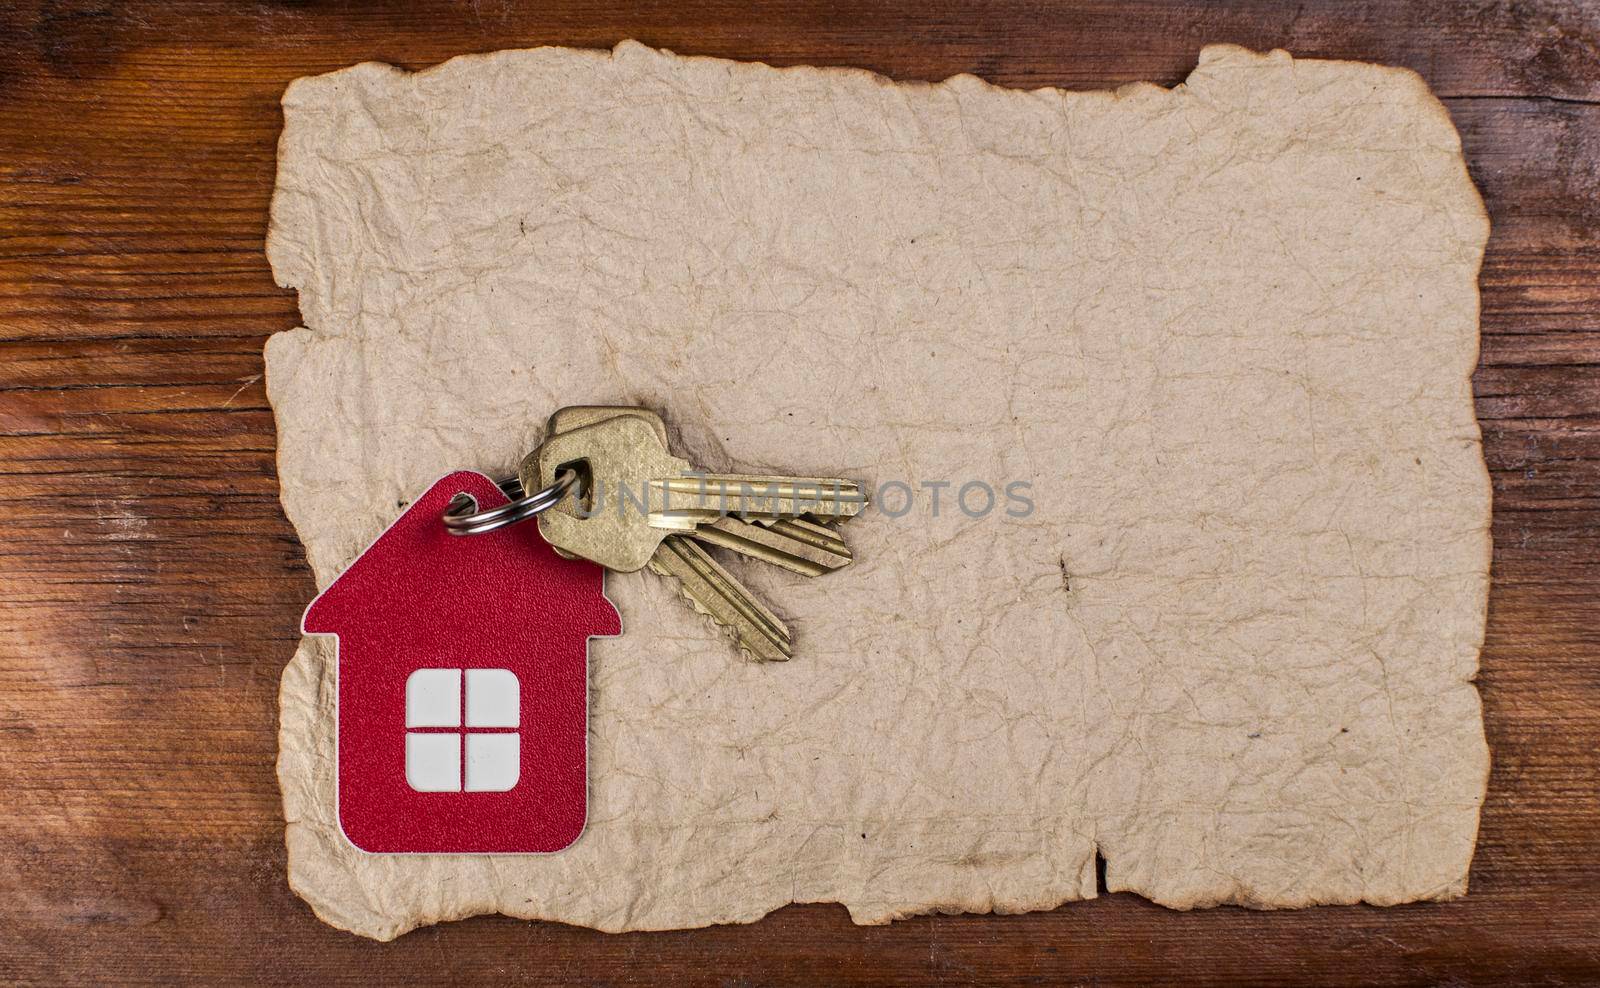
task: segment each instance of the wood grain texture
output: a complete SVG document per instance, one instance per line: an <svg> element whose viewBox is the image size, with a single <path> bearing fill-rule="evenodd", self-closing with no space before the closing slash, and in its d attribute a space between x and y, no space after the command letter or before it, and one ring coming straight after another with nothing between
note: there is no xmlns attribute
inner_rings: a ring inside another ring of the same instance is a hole
<svg viewBox="0 0 1600 988"><path fill-rule="evenodd" d="M1600 3L1566 0L1088 3L899 1L855 6L731 0L544 4L113 2L0 2L0 722L0 979L8 983L320 983L493 980L520 983L1165 983L1600 983L1600 285ZM273 427L261 380L264 337L299 322L293 293L275 288L262 251L283 88L291 78L373 58L417 69L463 52L545 44L604 47L628 37L689 54L870 68L903 80L972 72L1000 85L1098 88L1136 80L1180 82L1207 41L1404 65L1418 70L1450 107L1495 225L1482 275L1483 347L1475 394L1496 496L1494 581L1481 681L1494 769L1468 898L1447 904L1264 913L1228 908L1177 914L1123 894L1020 917L929 917L876 928L853 928L839 906L789 907L752 926L625 936L489 917L427 929L382 946L323 927L286 887L275 761L277 684L313 583L276 499Z"/></svg>

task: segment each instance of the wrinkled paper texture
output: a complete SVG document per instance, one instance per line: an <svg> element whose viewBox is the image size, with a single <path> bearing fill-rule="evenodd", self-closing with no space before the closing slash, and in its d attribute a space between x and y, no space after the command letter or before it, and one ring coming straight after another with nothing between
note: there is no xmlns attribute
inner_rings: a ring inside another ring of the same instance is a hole
<svg viewBox="0 0 1600 988"><path fill-rule="evenodd" d="M626 633L591 645L590 821L576 845L550 857L371 856L346 843L334 819L334 640L307 637L283 676L280 763L292 887L328 922L373 938L488 911L624 931L749 921L790 902L840 901L861 924L932 911L1024 912L1096 895L1099 853L1107 886L1182 908L1232 902L1258 907L1449 898L1464 893L1488 765L1475 676L1487 593L1489 489L1468 379L1477 357L1477 275L1488 226L1447 114L1412 72L1209 46L1185 85L1100 92L1008 91L964 75L936 85L894 83L858 70L771 67L673 55L627 42L611 52L545 49L460 58L418 74L369 63L289 87L268 250L278 282L298 289L305 324L266 346L284 504L323 587L423 488L453 468L509 474L558 406L633 403L664 412L678 453L711 470L845 476L918 488L906 515L871 510L845 527L858 562L813 581L737 560L728 564L795 629L795 661L755 665L648 571L607 578ZM953 501L966 482L1031 483L1032 514L968 516Z"/></svg>

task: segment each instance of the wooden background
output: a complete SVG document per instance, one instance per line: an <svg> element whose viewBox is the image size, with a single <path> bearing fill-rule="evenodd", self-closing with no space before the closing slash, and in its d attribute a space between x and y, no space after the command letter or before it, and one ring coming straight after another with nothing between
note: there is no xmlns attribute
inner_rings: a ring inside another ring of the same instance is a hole
<svg viewBox="0 0 1600 988"><path fill-rule="evenodd" d="M16 983L321 982L479 979L520 983L1099 983L1598 983L1600 968L1600 266L1600 3L1564 0L1441 2L976 4L907 0L872 5L741 0L440 5L432 3L0 2L0 980ZM789 907L752 926L625 936L489 917L423 930L384 946L324 927L287 888L275 764L276 688L313 583L277 501L273 425L261 382L263 338L298 324L295 296L274 286L262 249L283 88L290 79L372 58L420 68L458 53L547 44L605 47L629 37L684 53L866 68L907 80L971 72L1002 85L1095 88L1136 80L1179 83L1211 40L1408 66L1420 72L1450 108L1495 225L1482 275L1483 347L1475 394L1495 490L1494 582L1481 681L1494 767L1468 898L1452 904L1261 913L1232 908L1176 914L1124 893L1029 916L920 918L878 928L853 928L840 906Z"/></svg>

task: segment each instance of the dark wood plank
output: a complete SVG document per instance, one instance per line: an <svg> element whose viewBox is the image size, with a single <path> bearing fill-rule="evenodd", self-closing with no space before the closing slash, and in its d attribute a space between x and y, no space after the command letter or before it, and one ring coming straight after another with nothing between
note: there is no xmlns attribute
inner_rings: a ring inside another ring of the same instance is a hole
<svg viewBox="0 0 1600 988"><path fill-rule="evenodd" d="M784 4L776 1L504 4L57 1L0 7L0 692L0 979L8 983L325 983L496 980L536 983L1166 983L1597 983L1600 970L1600 256L1600 4L1592 2L1189 2ZM791 906L752 926L625 936L484 917L375 945L322 926L287 888L274 764L277 686L312 581L276 499L273 428L261 378L264 337L298 322L294 294L275 288L261 250L284 84L296 76L375 58L418 69L458 53L549 43L604 47L628 36L690 54L865 67L910 80L973 72L1002 85L1095 88L1138 80L1177 84L1210 40L1411 66L1447 101L1495 224L1482 276L1484 340L1475 393L1496 495L1494 584L1480 681L1495 766L1468 898L1448 904L1257 913L1232 908L1176 914L1124 894L1022 917L937 917L857 929L836 906Z"/></svg>

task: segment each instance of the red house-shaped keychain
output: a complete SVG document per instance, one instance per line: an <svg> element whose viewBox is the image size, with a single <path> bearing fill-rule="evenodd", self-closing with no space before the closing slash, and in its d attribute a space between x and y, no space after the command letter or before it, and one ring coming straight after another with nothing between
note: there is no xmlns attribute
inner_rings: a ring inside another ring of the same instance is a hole
<svg viewBox="0 0 1600 988"><path fill-rule="evenodd" d="M576 840L585 825L587 788L587 645L589 637L620 634L620 617L603 592L603 570L590 562L561 558L529 523L466 538L449 535L440 517L457 491L470 493L484 510L506 503L506 497L487 476L461 471L439 480L309 605L303 620L304 633L337 635L337 812L344 835L361 850L383 853L530 853L558 851Z"/></svg>

